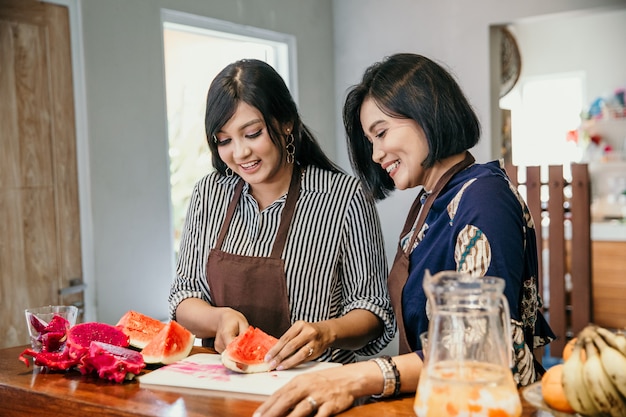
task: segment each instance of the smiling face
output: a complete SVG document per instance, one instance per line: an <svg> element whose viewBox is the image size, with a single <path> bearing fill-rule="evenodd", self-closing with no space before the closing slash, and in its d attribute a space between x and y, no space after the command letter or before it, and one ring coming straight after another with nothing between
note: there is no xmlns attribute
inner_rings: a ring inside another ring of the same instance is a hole
<svg viewBox="0 0 626 417"><path fill-rule="evenodd" d="M427 185L430 169L424 169L422 163L428 155L429 147L424 131L414 120L410 119L392 117L386 114L378 107L373 99L368 97L363 101L360 111L360 121L366 136L373 146L372 159L388 172L394 182L396 188L401 190L423 185Z"/></svg>
<svg viewBox="0 0 626 417"><path fill-rule="evenodd" d="M241 101L237 106L235 113L216 134L218 152L221 159L233 172L237 174L250 184L255 191L271 187L279 193L288 188L291 176L292 166L283 160L278 149L271 139L266 123L258 109Z"/></svg>

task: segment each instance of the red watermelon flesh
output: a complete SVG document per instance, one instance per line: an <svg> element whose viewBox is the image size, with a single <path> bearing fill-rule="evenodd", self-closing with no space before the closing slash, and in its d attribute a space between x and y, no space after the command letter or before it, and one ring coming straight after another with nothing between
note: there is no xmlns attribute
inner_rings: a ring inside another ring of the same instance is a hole
<svg viewBox="0 0 626 417"><path fill-rule="evenodd" d="M154 364L158 363L167 364L174 363L187 357L191 351L195 341L195 336L183 326L172 320L166 324L162 330L140 351L146 364Z"/></svg>
<svg viewBox="0 0 626 417"><path fill-rule="evenodd" d="M166 325L166 324L158 320L138 312L130 310L121 317L116 326L120 328L125 334L129 336L130 345L139 349L143 349Z"/></svg>
<svg viewBox="0 0 626 417"><path fill-rule="evenodd" d="M271 370L269 364L264 361L265 355L278 340L274 337L253 326L249 326L247 330L233 339L222 353L222 362L227 368L237 372L249 373L264 372Z"/></svg>
<svg viewBox="0 0 626 417"><path fill-rule="evenodd" d="M74 359L83 357L88 354L91 342L102 342L118 346L125 347L129 347L129 339L127 335L122 332L119 328L109 324L97 322L88 322L75 325L68 331L67 345L69 356Z"/></svg>

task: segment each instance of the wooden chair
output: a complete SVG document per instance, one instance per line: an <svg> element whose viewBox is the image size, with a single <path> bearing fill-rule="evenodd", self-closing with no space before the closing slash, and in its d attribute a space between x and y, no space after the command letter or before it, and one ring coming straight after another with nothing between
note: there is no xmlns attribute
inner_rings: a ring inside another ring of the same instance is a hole
<svg viewBox="0 0 626 417"><path fill-rule="evenodd" d="M559 357L566 342L579 332L586 325L592 321L591 248L591 239L590 235L591 221L590 206L591 200L589 172L586 164L572 164L571 166L523 167L507 165L506 169L509 176L527 202L536 226L538 252L540 293L544 301L543 310L557 338L550 346L551 357Z"/></svg>

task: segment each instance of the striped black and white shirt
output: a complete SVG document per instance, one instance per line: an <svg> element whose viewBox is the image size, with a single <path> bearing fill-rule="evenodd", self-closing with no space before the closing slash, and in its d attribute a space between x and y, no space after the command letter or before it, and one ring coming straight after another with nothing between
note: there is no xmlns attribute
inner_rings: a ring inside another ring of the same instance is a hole
<svg viewBox="0 0 626 417"><path fill-rule="evenodd" d="M366 309L381 318L385 328L383 334L356 352L330 349L317 360L347 363L355 361L355 354L366 356L376 354L386 346L395 335L396 327L387 289L387 266L379 217L373 201L366 197L358 180L346 174L336 173L309 166L303 174L300 194L282 256L285 262L287 286L292 323L298 320L313 322L340 317L355 309ZM199 181L193 190L182 236L175 280L172 285L169 298L170 317L174 319L177 306L185 299L195 297L211 303L211 296L206 277L206 263L210 249L214 247L229 204L232 199L239 176L225 177L214 171ZM278 228L286 196L281 197L261 212L246 183L223 245L222 251L245 256L269 257Z"/></svg>

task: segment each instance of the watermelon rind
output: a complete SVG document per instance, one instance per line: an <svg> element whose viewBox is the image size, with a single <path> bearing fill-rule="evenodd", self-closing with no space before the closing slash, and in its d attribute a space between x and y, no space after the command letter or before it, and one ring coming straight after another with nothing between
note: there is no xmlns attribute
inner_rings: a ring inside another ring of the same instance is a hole
<svg viewBox="0 0 626 417"><path fill-rule="evenodd" d="M133 310L129 310L122 316L116 325L118 327L129 337L130 345L138 349L142 349L152 341L156 336L166 325L166 323L146 315Z"/></svg>
<svg viewBox="0 0 626 417"><path fill-rule="evenodd" d="M186 358L190 353L195 341L195 336L188 330L177 322L172 320L166 324L162 330L140 351L146 364L170 364Z"/></svg>
<svg viewBox="0 0 626 417"><path fill-rule="evenodd" d="M271 370L270 364L264 361L264 357L270 349L278 340L272 336L253 326L249 326L247 330L233 339L222 353L221 358L223 365L230 370L241 373L257 373L266 372Z"/></svg>

